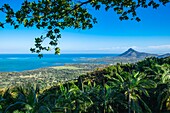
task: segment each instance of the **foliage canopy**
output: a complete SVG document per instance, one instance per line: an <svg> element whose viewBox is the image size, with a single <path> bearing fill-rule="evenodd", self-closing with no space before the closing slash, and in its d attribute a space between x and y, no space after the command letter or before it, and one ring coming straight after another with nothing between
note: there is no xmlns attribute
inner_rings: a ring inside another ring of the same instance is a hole
<svg viewBox="0 0 170 113"><path fill-rule="evenodd" d="M158 8L160 4L166 5L170 1L168 0L161 0L157 1L151 0L36 0L34 1L24 0L19 10L15 11L9 4L3 4L0 8L0 12L6 14L6 18L4 22L0 22L0 27L3 28L5 27L5 24L9 24L14 27L14 30L18 28L22 25L28 28L32 27L36 27L38 29L47 29L47 31L46 35L41 35L40 37L36 38L35 39L35 47L30 49L31 51L39 54L39 57L43 57L41 53L43 50L50 51L53 46L55 50L55 54L59 54L60 53L60 49L58 46L58 39L62 37L61 36L60 30L63 30L68 27L76 29L83 29L83 30L92 28L93 24L97 23L97 21L95 17L94 18L92 14L90 14L87 7L91 7L95 9L96 10L100 10L101 6L105 8L106 11L111 10L112 10L121 16L118 18L121 20L129 20L129 19L133 20L140 21L140 19L137 15L136 9L141 8L145 8L149 7ZM50 39L49 45L45 46L41 45L47 38Z"/></svg>

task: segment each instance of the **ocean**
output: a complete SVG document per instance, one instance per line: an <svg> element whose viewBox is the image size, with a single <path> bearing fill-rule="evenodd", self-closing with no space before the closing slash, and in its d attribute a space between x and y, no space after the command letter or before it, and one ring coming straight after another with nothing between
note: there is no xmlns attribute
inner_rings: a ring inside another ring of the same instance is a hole
<svg viewBox="0 0 170 113"><path fill-rule="evenodd" d="M32 70L42 68L53 66L61 66L65 64L71 64L86 63L90 63L85 60L81 60L83 57L83 59L88 58L96 58L111 57L119 55L117 54L64 54L58 55L48 54L44 54L44 58L43 56L40 60L40 58L38 58L37 54L0 54L0 72L19 72L28 70Z"/></svg>

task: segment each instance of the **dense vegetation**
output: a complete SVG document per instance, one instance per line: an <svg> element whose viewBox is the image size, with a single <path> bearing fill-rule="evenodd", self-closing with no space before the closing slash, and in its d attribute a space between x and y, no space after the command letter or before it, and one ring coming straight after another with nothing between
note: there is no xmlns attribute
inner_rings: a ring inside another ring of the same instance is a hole
<svg viewBox="0 0 170 113"><path fill-rule="evenodd" d="M7 89L4 93L0 95L0 112L5 113L57 113L63 112L68 113L82 113L80 112L87 113L129 113L133 112L140 113L166 113L170 112L170 57L158 59L160 58L152 58L146 58L145 60L132 64L123 64L119 63L116 65L107 67L103 69L99 69L91 73L81 76L76 80L72 80L67 82L57 84L49 89L44 90L46 91L41 91L38 86L36 87L28 85Z"/></svg>

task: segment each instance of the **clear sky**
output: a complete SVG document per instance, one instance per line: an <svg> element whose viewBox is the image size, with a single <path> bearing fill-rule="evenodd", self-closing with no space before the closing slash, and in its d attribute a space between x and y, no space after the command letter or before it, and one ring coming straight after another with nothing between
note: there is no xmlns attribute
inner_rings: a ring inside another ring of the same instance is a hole
<svg viewBox="0 0 170 113"><path fill-rule="evenodd" d="M64 53L119 53L123 52L129 48L133 48L139 51L155 53L161 54L169 52L170 54L170 11L169 9L170 5L165 6L167 7L161 6L156 10L151 8L143 9L138 9L138 15L141 19L140 22L128 20L129 21L121 21L117 18L120 17L111 10L106 12L102 9L98 11L94 11L93 9L88 9L96 18L97 16L98 23L94 25L93 29L82 31L84 30L65 29L67 30L62 31L62 37L59 41L59 46L61 49L61 54ZM30 53L29 49L34 46L34 38L40 36L41 34L45 34L45 30L38 30L34 28L29 28L29 29L21 27L20 29L16 30L9 26L7 26L4 29L0 28L0 53ZM13 0L8 0L8 1L14 8L18 9L20 4L21 0L17 1ZM0 7L1 5L7 0L0 0ZM0 14L0 21L4 15Z"/></svg>

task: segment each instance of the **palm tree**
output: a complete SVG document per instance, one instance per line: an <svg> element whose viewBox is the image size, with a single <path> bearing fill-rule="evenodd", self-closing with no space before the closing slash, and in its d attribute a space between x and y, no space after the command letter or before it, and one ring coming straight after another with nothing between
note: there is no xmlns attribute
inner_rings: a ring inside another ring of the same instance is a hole
<svg viewBox="0 0 170 113"><path fill-rule="evenodd" d="M0 98L0 102L1 110L0 111L3 113L4 113L5 109L8 108L8 105L12 104L16 101L15 100L13 97L12 92L9 88L4 92L5 93L1 95Z"/></svg>
<svg viewBox="0 0 170 113"><path fill-rule="evenodd" d="M154 81L147 78L146 77L147 75L142 73L136 72L134 72L128 76L128 80L126 86L127 84L127 91L125 92L128 96L129 112L130 113L131 111L130 107L131 109L132 107L133 111L142 112L142 107L140 106L139 105L140 102L143 107L147 112L151 112L150 108L148 106L143 100L141 95L143 94L148 97L149 97L149 93L148 93L147 89L155 88L157 85ZM131 108L130 106L131 104Z"/></svg>
<svg viewBox="0 0 170 113"><path fill-rule="evenodd" d="M166 107L166 103L168 103L168 99L170 98L170 65L166 64L161 65L160 67L163 72L164 73L160 75L159 78L157 77L158 80L159 79L157 91L158 96L157 97L157 101L159 110L163 110L163 105L165 109ZM167 106L167 110L169 108L170 110L170 106Z"/></svg>
<svg viewBox="0 0 170 113"><path fill-rule="evenodd" d="M12 113L16 111L26 112L31 113L39 113L37 112L46 113L51 113L51 111L47 105L45 104L43 99L41 100L39 100L37 94L39 92L35 92L39 90L34 90L34 88L30 86L26 86L28 87L18 87L13 89L14 91L13 90L13 95L10 96L9 94L12 94L10 93L6 93L3 95L4 101L6 106L4 107L3 108L3 113ZM14 100L8 103L8 99L7 99L5 98L7 94L8 94L8 98L10 97L10 100ZM9 92L9 90L5 91L8 92Z"/></svg>
<svg viewBox="0 0 170 113"><path fill-rule="evenodd" d="M60 87L58 92L57 90L57 96L56 105L55 105L57 109L63 112L73 112L78 113L79 111L82 112L86 112L89 107L90 106L91 106L93 102L91 100L88 95L86 91L84 91L85 87L81 89L73 82L70 82L65 84L60 84L59 87Z"/></svg>
<svg viewBox="0 0 170 113"><path fill-rule="evenodd" d="M142 98L143 93L145 96L149 97L148 90L146 89L154 88L156 87L156 83L155 82L151 80L146 78L146 74L137 72L132 72L132 74L126 72L122 72L124 73L121 73L121 75L117 74L117 78L114 78L116 84L119 84L117 85L123 92L124 90L124 93L128 99L127 98L128 104L128 113L131 113L132 109L134 112L138 112L140 113L144 112L144 108L148 113L150 112L151 113L151 111L147 104L145 102Z"/></svg>

